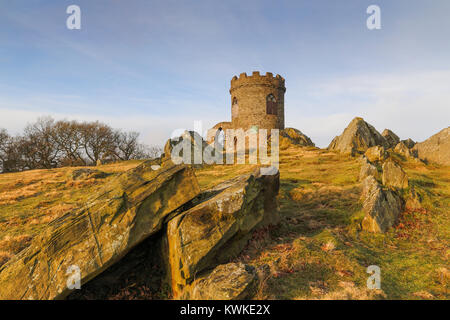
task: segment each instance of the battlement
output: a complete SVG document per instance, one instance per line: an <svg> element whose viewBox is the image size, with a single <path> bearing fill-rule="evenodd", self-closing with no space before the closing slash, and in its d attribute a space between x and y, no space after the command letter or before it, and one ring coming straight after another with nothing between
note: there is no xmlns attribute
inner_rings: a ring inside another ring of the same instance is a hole
<svg viewBox="0 0 450 320"><path fill-rule="evenodd" d="M250 76L242 72L239 76L234 76L231 81L230 94L231 110L232 117L231 122L222 122L213 127L216 129L221 128L224 130L229 128L236 129L240 128L247 130L251 128L266 129L284 129L284 96L286 91L285 84L285 80L279 73L275 76L269 72L262 76L259 71L254 71Z"/></svg>
<svg viewBox="0 0 450 320"><path fill-rule="evenodd" d="M272 73L268 72L267 71L266 75L261 75L259 71L253 71L252 75L248 76L245 72L240 74L239 77L234 76L231 81L231 86L230 93L234 89L244 86L258 85L269 86L276 88L281 88L285 90L285 80L282 76L278 74L274 77Z"/></svg>

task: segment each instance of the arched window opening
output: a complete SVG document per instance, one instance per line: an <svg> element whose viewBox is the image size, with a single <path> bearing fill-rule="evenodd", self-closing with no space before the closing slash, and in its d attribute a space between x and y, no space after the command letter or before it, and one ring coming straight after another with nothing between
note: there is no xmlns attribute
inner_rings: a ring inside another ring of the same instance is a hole
<svg viewBox="0 0 450 320"><path fill-rule="evenodd" d="M266 113L269 114L273 115L277 115L277 104L275 96L273 94L269 94L266 99Z"/></svg>
<svg viewBox="0 0 450 320"><path fill-rule="evenodd" d="M236 97L233 98L232 107L232 116L233 118L238 116L239 110L238 101Z"/></svg>

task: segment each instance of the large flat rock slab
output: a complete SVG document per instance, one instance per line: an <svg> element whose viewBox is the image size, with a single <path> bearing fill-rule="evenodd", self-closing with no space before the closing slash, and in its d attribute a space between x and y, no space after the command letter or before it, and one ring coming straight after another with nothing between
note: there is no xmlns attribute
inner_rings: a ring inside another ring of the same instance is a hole
<svg viewBox="0 0 450 320"><path fill-rule="evenodd" d="M200 273L221 263L227 262L231 258L236 256L243 248L251 235L250 231L256 227L266 224L273 224L277 222L276 197L279 186L279 174L267 176L261 175L259 168L254 173L236 178L222 184L207 192L212 197L177 216L168 222L167 233L168 258L172 288L175 297L179 297L184 288L192 282Z"/></svg>
<svg viewBox="0 0 450 320"><path fill-rule="evenodd" d="M0 299L58 299L66 297L71 291L67 286L70 272L79 268L82 285L119 260L136 245L161 229L165 218L172 212L198 195L200 191L193 171L189 166L175 165L169 161L164 162L159 169L153 170L151 160L133 169L120 175L105 187L98 194L94 194L84 207L69 213L51 223L45 231L34 239L30 246L0 269Z"/></svg>

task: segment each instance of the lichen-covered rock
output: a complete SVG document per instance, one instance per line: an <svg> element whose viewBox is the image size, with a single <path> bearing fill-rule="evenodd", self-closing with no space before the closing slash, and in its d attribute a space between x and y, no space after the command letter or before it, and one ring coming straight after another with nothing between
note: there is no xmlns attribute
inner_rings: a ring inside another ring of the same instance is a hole
<svg viewBox="0 0 450 320"><path fill-rule="evenodd" d="M383 185L396 188L403 189L408 187L409 183L408 176L400 166L394 162L389 160L383 164L382 169L382 181Z"/></svg>
<svg viewBox="0 0 450 320"><path fill-rule="evenodd" d="M280 145L287 144L289 143L292 144L300 146L312 146L314 147L315 145L311 140L309 137L304 134L299 130L294 128L287 128L285 129L280 131Z"/></svg>
<svg viewBox="0 0 450 320"><path fill-rule="evenodd" d="M395 133L388 129L385 129L382 133L382 135L385 139L388 145L388 148L394 148L400 141L400 139Z"/></svg>
<svg viewBox="0 0 450 320"><path fill-rule="evenodd" d="M450 165L450 127L448 127L439 132L423 142L416 144L413 149L417 152L417 156L421 159L427 161L432 162L443 165Z"/></svg>
<svg viewBox="0 0 450 320"><path fill-rule="evenodd" d="M344 153L351 154L364 153L369 148L375 146L382 146L386 148L389 147L384 137L372 126L359 117L355 117L350 123L340 136L335 137L328 147L329 150L335 150Z"/></svg>
<svg viewBox="0 0 450 320"><path fill-rule="evenodd" d="M413 153L410 148L409 149L405 142L402 141L397 144L394 149L395 152L402 155L407 158L410 158L414 156Z"/></svg>
<svg viewBox="0 0 450 320"><path fill-rule="evenodd" d="M175 297L179 296L185 286L190 284L201 272L218 264L226 262L240 253L251 235L250 231L255 228L278 220L272 217L278 215L276 208L276 196L278 192L279 174L271 176L262 176L259 169L252 174L241 176L218 186L212 190L208 191L210 198L169 221L167 227L167 241L168 259L173 293Z"/></svg>
<svg viewBox="0 0 450 320"><path fill-rule="evenodd" d="M384 189L376 180L373 176L368 176L363 182L363 191L362 195L363 205L363 209L366 214L361 225L363 230L376 233L383 233L396 224L400 214L403 210L404 206L404 201L400 195L395 191Z"/></svg>
<svg viewBox="0 0 450 320"><path fill-rule="evenodd" d="M409 138L405 140L400 141L403 143L407 146L407 148L411 149L412 148L416 145L416 141L415 143L411 138Z"/></svg>
<svg viewBox="0 0 450 320"><path fill-rule="evenodd" d="M370 162L374 162L381 161L385 160L387 158L387 154L385 148L382 146L375 146L366 150L365 155Z"/></svg>
<svg viewBox="0 0 450 320"><path fill-rule="evenodd" d="M406 201L405 207L410 210L415 210L422 209L422 197L415 189L413 185L410 190L409 194Z"/></svg>
<svg viewBox="0 0 450 320"><path fill-rule="evenodd" d="M54 299L63 298L71 292L67 286L71 271L80 270L82 285L96 276L115 263L134 247L146 238L160 230L164 219L172 212L198 195L200 191L193 171L189 166L175 165L168 161L163 163L160 169L156 171L151 168L153 161L148 161L133 169L123 173L104 186L102 190L92 196L84 207L73 211L52 222L42 233L34 238L30 246L0 268L0 299Z"/></svg>
<svg viewBox="0 0 450 320"><path fill-rule="evenodd" d="M257 290L258 280L256 268L242 263L229 263L227 264L219 265L211 272L197 279L188 287L183 292L183 299L202 300L238 300L251 299L255 294Z"/></svg>
<svg viewBox="0 0 450 320"><path fill-rule="evenodd" d="M364 157L362 161L362 163L360 171L359 181L363 181L366 177L370 176L374 176L376 179L380 179L381 177L376 166L368 161L366 157Z"/></svg>

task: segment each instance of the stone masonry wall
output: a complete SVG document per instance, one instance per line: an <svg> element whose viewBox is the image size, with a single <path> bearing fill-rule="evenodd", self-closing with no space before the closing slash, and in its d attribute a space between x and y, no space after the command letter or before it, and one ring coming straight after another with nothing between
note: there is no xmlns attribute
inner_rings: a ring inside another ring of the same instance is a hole
<svg viewBox="0 0 450 320"><path fill-rule="evenodd" d="M284 129L284 106L285 80L279 74L275 77L270 73L263 75L255 71L250 77L246 73L242 73L239 78L235 76L231 81L231 87L230 91L231 97L231 105L236 97L238 102L238 112L232 116L232 128L242 128L245 130L257 125L259 129ZM273 94L277 102L277 115L267 114L266 109L266 99L269 94Z"/></svg>

